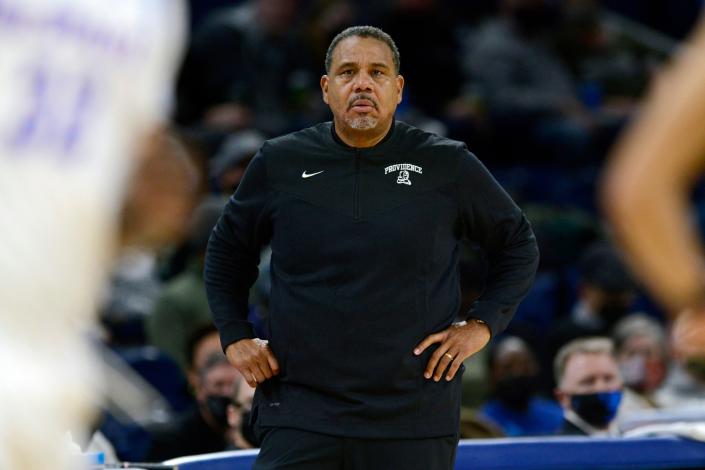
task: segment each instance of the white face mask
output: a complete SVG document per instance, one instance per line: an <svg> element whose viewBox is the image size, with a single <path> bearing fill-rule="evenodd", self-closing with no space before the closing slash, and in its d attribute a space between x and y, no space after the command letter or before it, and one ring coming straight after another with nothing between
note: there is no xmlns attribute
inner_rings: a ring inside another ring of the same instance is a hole
<svg viewBox="0 0 705 470"><path fill-rule="evenodd" d="M638 388L644 384L646 377L646 359L641 355L635 355L627 359L620 361L619 365L623 380L626 385L632 388Z"/></svg>

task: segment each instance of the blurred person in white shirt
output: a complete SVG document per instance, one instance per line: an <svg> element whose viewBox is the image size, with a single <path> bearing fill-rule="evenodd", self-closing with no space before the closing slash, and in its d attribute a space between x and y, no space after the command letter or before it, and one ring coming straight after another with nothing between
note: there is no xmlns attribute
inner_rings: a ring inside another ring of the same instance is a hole
<svg viewBox="0 0 705 470"><path fill-rule="evenodd" d="M179 234L198 184L194 168L172 139L152 133L164 123L171 81L181 53L185 16L180 0L125 0L108 4L98 0L9 0L0 2L0 223L0 368L4 372L0 387L0 468L13 470L76 469L78 464L67 455L62 435L69 429L80 442L98 398L101 385L99 369L83 336L92 327L95 310L111 259L120 242L132 244L155 244ZM128 195L128 187L136 168L141 168ZM124 231L120 231L121 214L125 216ZM146 155L140 163L138 154Z"/></svg>

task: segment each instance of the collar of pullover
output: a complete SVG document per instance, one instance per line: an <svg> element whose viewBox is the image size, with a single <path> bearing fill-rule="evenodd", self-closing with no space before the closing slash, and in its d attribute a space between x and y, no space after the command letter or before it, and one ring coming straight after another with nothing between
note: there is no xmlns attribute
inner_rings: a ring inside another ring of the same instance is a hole
<svg viewBox="0 0 705 470"><path fill-rule="evenodd" d="M383 150L394 138L398 132L395 132L397 127L395 118L393 118L392 123L389 130L382 140L373 146L363 148L353 147L345 143L338 135L335 130L335 125L332 120L330 124L330 136L336 144L350 151L363 152L367 153L373 151Z"/></svg>

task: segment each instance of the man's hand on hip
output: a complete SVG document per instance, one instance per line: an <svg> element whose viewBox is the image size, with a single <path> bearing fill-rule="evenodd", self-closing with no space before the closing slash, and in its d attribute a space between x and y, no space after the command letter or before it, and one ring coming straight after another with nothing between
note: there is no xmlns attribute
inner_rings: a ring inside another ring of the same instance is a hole
<svg viewBox="0 0 705 470"><path fill-rule="evenodd" d="M261 383L279 373L279 366L277 361L268 345L268 341L256 338L254 339L243 339L229 345L226 349L226 354L229 362L242 374L249 385L254 388Z"/></svg>
<svg viewBox="0 0 705 470"><path fill-rule="evenodd" d="M447 381L451 381L465 359L471 356L483 348L490 341L491 335L488 325L483 322L473 320L469 322L455 323L445 330L428 336L414 349L414 354L419 355L433 343L440 343L428 362L424 375L428 379L432 378L436 382L440 380L444 372Z"/></svg>

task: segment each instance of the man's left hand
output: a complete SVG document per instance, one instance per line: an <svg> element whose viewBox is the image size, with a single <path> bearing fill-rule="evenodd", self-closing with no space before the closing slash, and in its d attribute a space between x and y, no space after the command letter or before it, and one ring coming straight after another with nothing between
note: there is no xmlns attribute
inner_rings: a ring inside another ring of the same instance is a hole
<svg viewBox="0 0 705 470"><path fill-rule="evenodd" d="M447 381L452 380L463 361L483 348L489 341L491 337L490 330L486 323L472 320L468 322L455 323L445 330L428 336L414 349L414 354L419 355L432 344L440 343L428 362L424 375L429 380L432 376L434 381L438 382L445 371Z"/></svg>

